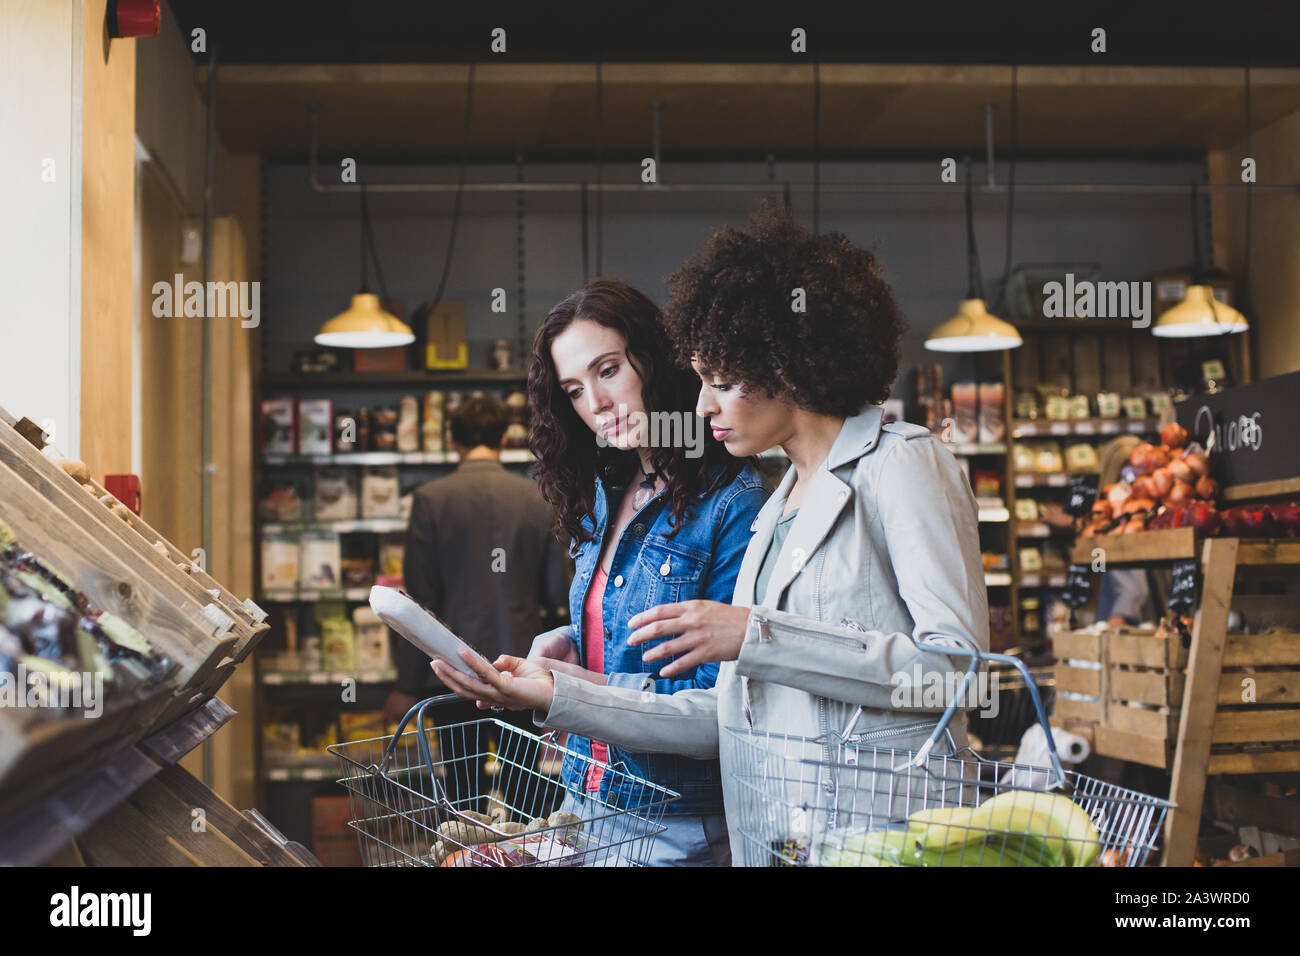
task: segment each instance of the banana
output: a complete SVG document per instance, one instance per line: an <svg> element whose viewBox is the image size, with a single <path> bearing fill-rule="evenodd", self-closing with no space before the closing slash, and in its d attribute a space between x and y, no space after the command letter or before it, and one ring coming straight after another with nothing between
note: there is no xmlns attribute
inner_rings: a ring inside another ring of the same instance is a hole
<svg viewBox="0 0 1300 956"><path fill-rule="evenodd" d="M901 830L881 830L850 837L840 847L824 846L820 853L819 866L881 866L892 867L918 865L915 856L915 844L909 840L906 832Z"/></svg>
<svg viewBox="0 0 1300 956"><path fill-rule="evenodd" d="M1059 833L1065 842L1065 866L1094 866L1100 850L1100 835L1087 813L1072 800L1064 795L1044 792L1007 791L986 802L982 807L1026 806L1049 817L1053 825L1053 830Z"/></svg>
<svg viewBox="0 0 1300 956"><path fill-rule="evenodd" d="M981 840L985 834L970 821L977 808L963 807L926 808L909 815L906 832L911 846L918 852L925 850L944 850L955 849L969 842Z"/></svg>

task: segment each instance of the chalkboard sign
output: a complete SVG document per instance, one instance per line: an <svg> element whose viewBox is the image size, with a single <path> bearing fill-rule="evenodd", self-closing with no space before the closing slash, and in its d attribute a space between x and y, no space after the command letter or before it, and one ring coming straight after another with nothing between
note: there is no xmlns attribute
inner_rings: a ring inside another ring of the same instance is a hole
<svg viewBox="0 0 1300 956"><path fill-rule="evenodd" d="M1176 420L1189 432L1189 440L1198 442L1210 452L1213 475L1223 487L1255 483L1300 476L1300 443L1294 439L1300 431L1300 371L1215 393L1197 396L1175 405Z"/></svg>
<svg viewBox="0 0 1300 956"><path fill-rule="evenodd" d="M1090 513L1097 496L1098 486L1098 476L1079 475L1072 475L1069 481L1064 509L1068 514L1076 518L1087 517Z"/></svg>
<svg viewBox="0 0 1300 956"><path fill-rule="evenodd" d="M1070 564L1067 569L1066 580L1062 595L1063 602L1072 609L1080 607L1087 602L1092 587L1092 573L1090 567L1085 564Z"/></svg>
<svg viewBox="0 0 1300 956"><path fill-rule="evenodd" d="M1184 616L1192 614L1196 605L1199 580L1199 567L1196 559L1175 561L1172 566L1172 584L1168 606L1171 612Z"/></svg>

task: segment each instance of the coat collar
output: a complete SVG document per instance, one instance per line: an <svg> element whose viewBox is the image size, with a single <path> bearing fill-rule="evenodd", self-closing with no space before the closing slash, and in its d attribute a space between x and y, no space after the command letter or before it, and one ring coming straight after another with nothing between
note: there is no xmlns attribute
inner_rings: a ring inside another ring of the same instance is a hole
<svg viewBox="0 0 1300 956"><path fill-rule="evenodd" d="M768 585L768 593L774 596L773 608L779 603L779 597L813 556L831 530L853 493L852 487L832 472L854 461L876 447L882 425L882 408L869 405L859 413L846 419L825 461L815 474L798 513L779 554ZM738 576L734 597L735 603L750 606L762 598L754 590L758 573L772 541L775 526L785 508L785 504L796 478L794 467L790 467L754 522L754 535Z"/></svg>

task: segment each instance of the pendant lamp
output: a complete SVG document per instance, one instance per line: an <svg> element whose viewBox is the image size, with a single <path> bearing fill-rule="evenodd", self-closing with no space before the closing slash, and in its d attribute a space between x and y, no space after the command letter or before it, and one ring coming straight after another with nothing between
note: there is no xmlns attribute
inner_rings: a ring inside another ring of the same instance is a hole
<svg viewBox="0 0 1300 956"><path fill-rule="evenodd" d="M1197 185L1192 184L1192 214L1194 257L1194 277L1180 302L1160 315L1152 327L1152 334L1161 337L1197 337L1241 333L1250 328L1246 318L1237 310L1215 299L1212 288L1206 281L1208 274L1202 265L1198 218Z"/></svg>
<svg viewBox="0 0 1300 956"><path fill-rule="evenodd" d="M999 350L1019 347L1023 341L1017 329L1009 323L990 314L985 305L974 235L969 164L967 160L966 169L965 212L966 216L968 257L968 290L966 298L960 303L957 314L943 323L931 333L924 343L928 350L950 352L973 352Z"/></svg>
<svg viewBox="0 0 1300 956"><path fill-rule="evenodd" d="M366 246L370 228L364 184L361 189L361 288L352 298L348 309L330 319L319 329L314 338L316 345L337 348L377 348L405 346L414 342L415 337L409 326L382 308L378 296L370 292L367 286L367 269Z"/></svg>

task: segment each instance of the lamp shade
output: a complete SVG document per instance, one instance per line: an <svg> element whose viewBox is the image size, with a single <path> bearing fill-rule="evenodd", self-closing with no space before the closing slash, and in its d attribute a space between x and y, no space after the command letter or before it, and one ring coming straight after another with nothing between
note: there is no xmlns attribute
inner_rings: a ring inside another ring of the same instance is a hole
<svg viewBox="0 0 1300 956"><path fill-rule="evenodd" d="M970 352L998 350L1019 347L1023 341L1017 329L1011 324L988 313L982 298L964 299L960 304L957 315L949 319L932 332L925 342L925 347L930 350L950 352Z"/></svg>
<svg viewBox="0 0 1300 956"><path fill-rule="evenodd" d="M1214 299L1211 287L1206 285L1189 285L1183 300L1160 315L1151 330L1153 335L1164 337L1188 337L1209 336L1244 332L1249 326L1245 317L1237 310Z"/></svg>
<svg viewBox="0 0 1300 956"><path fill-rule="evenodd" d="M327 347L344 348L378 348L403 346L414 342L415 338L411 329L399 319L381 308L378 297L372 293L360 292L352 297L350 307L324 324L313 338L316 344Z"/></svg>

